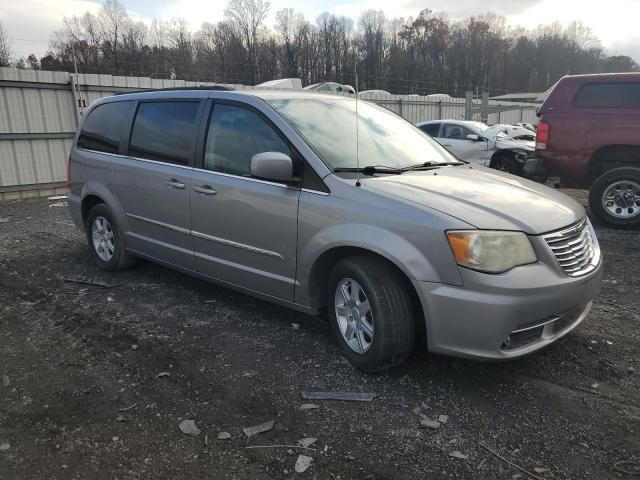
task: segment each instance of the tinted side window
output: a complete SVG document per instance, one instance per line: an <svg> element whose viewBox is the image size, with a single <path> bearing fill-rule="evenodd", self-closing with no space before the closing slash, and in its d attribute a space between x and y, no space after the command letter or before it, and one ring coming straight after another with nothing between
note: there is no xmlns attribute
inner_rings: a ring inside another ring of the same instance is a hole
<svg viewBox="0 0 640 480"><path fill-rule="evenodd" d="M168 101L166 102L158 102L140 103L133 125L129 149L129 155L136 157L161 161L176 164L188 164L193 150L196 118L200 102Z"/></svg>
<svg viewBox="0 0 640 480"><path fill-rule="evenodd" d="M439 132L440 126L439 122L438 124L429 124L420 126L419 128L432 137L437 137Z"/></svg>
<svg viewBox="0 0 640 480"><path fill-rule="evenodd" d="M126 121L126 116L131 102L123 101L119 102L108 103L98 106L90 112L83 124L77 143L77 148L89 149L109 153L118 153L123 122Z"/></svg>
<svg viewBox="0 0 640 480"><path fill-rule="evenodd" d="M465 127L459 125L451 124L444 124L442 137L445 138L458 140L462 140L466 139L467 135L473 134L473 132Z"/></svg>
<svg viewBox="0 0 640 480"><path fill-rule="evenodd" d="M638 83L597 83L584 85L578 92L574 100L574 106L582 108L640 108L640 82Z"/></svg>
<svg viewBox="0 0 640 480"><path fill-rule="evenodd" d="M250 176L251 159L254 154L265 152L281 152L291 156L290 148L277 132L254 111L239 106L216 104L213 109L208 131L205 153L204 169L242 176Z"/></svg>

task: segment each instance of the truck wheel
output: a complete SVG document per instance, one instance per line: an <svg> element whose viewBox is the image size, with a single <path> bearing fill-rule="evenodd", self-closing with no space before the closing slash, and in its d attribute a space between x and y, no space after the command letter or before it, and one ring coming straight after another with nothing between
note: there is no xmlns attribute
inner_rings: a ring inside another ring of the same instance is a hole
<svg viewBox="0 0 640 480"><path fill-rule="evenodd" d="M640 226L640 169L631 167L624 167L607 171L593 182L589 195L589 206L592 212L606 224L615 227L635 227Z"/></svg>
<svg viewBox="0 0 640 480"><path fill-rule="evenodd" d="M347 359L356 367L366 372L374 372L386 369L403 363L412 351L415 333L415 320L411 297L405 279L390 265L383 260L368 256L355 256L343 260L336 265L329 277L326 302L331 328Z"/></svg>
<svg viewBox="0 0 640 480"><path fill-rule="evenodd" d="M88 244L95 264L100 268L107 271L117 271L128 267L135 263L135 258L127 254L126 251L122 229L109 209L105 204L100 203L96 205L91 209L87 218L86 229Z"/></svg>

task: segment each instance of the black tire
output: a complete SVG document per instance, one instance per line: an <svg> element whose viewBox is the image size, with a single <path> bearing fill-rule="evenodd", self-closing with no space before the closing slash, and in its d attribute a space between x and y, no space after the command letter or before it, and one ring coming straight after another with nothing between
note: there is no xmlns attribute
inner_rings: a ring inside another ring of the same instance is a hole
<svg viewBox="0 0 640 480"><path fill-rule="evenodd" d="M609 187L618 182L631 182L640 187L640 168L625 167L610 170L598 177L593 184L589 193L589 205L590 209L603 223L616 228L635 228L640 227L640 206L636 201L635 208L639 211L635 215L627 218L621 218L608 211L603 204L603 197ZM619 207L622 213L623 207ZM638 193L636 189L635 193Z"/></svg>
<svg viewBox="0 0 640 480"><path fill-rule="evenodd" d="M123 230L113 214L105 204L101 203L94 206L90 211L86 221L85 227L89 249L95 264L100 268L106 271L118 271L132 266L135 262L135 257L127 254L124 239ZM97 217L102 217L108 221L112 231L114 248L111 258L107 261L101 258L95 248L92 237L92 227Z"/></svg>
<svg viewBox="0 0 640 480"><path fill-rule="evenodd" d="M516 159L514 154L510 152L502 152L495 154L490 163L490 167L497 170L507 173L519 176L521 175L523 167Z"/></svg>
<svg viewBox="0 0 640 480"><path fill-rule="evenodd" d="M416 325L412 300L406 281L394 267L382 259L364 255L346 258L338 263L333 269L328 280L326 304L330 326L346 358L355 366L365 372L377 372L403 363L411 353L414 343ZM351 348L341 333L336 313L335 302L336 290L342 279L353 279L358 283L369 301L374 329L368 350L363 353L358 353Z"/></svg>

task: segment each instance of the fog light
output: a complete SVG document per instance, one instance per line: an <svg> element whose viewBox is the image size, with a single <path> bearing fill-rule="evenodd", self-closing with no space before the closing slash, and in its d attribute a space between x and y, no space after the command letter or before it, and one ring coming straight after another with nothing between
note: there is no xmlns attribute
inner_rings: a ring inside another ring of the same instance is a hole
<svg viewBox="0 0 640 480"><path fill-rule="evenodd" d="M511 344L511 340L510 335L507 335L503 342L503 348L509 348Z"/></svg>

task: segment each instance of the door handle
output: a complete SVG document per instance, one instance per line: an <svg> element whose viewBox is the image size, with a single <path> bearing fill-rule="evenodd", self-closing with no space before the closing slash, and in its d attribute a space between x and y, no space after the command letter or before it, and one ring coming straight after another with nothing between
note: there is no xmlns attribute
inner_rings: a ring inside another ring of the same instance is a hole
<svg viewBox="0 0 640 480"><path fill-rule="evenodd" d="M175 179L171 179L164 182L164 183L171 188L180 189L185 189L185 184Z"/></svg>
<svg viewBox="0 0 640 480"><path fill-rule="evenodd" d="M218 192L209 185L203 185L201 186L196 186L192 189L196 192L201 193L207 195L214 195Z"/></svg>

